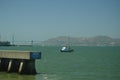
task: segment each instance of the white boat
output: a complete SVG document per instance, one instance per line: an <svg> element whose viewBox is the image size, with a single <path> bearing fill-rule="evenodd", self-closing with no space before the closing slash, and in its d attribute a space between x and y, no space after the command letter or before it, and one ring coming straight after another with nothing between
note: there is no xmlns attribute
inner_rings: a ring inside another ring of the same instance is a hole
<svg viewBox="0 0 120 80"><path fill-rule="evenodd" d="M63 48L59 51L64 52L73 52L74 50L69 47L71 46L63 46L65 47L61 47Z"/></svg>

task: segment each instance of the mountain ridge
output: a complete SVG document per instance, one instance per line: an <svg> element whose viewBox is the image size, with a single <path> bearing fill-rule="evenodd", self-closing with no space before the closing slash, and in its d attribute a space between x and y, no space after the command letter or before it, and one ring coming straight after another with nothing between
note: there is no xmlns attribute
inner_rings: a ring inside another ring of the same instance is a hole
<svg viewBox="0 0 120 80"><path fill-rule="evenodd" d="M51 38L47 40L41 42L41 45L46 46L63 46L67 45L74 46L120 46L120 39L118 38L112 38L108 36L101 36L87 37L75 37L63 36L59 36L57 37Z"/></svg>

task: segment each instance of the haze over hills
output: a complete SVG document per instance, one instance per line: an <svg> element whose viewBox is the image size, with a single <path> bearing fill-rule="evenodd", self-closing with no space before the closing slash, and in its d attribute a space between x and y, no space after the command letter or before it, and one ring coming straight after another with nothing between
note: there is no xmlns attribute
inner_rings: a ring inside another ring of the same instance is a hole
<svg viewBox="0 0 120 80"><path fill-rule="evenodd" d="M58 36L60 37L51 38L47 40L43 41L32 41L34 40L30 41L16 41L9 43L11 42L5 41L0 41L0 46L3 46L14 45L12 44L17 45L34 45L49 46L120 46L120 38L113 38L106 36L102 36L88 37L74 37L62 36Z"/></svg>
<svg viewBox="0 0 120 80"><path fill-rule="evenodd" d="M86 37L70 37L64 36L60 36L58 37L52 38L45 41L43 41L42 40L41 45L46 46L63 46L67 45L74 46L120 46L120 39L113 38L106 36L102 36L88 37L90 38Z"/></svg>

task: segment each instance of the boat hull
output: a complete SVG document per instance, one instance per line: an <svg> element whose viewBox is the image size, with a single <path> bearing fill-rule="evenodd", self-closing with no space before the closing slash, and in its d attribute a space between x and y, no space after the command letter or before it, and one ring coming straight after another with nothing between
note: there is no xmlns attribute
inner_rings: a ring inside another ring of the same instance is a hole
<svg viewBox="0 0 120 80"><path fill-rule="evenodd" d="M71 49L69 50L59 50L62 52L73 52L75 50Z"/></svg>

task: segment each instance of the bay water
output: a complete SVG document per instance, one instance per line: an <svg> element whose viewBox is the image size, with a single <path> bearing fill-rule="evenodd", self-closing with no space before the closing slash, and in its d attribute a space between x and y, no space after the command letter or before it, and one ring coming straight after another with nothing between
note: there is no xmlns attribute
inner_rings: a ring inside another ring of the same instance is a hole
<svg viewBox="0 0 120 80"><path fill-rule="evenodd" d="M34 51L38 51L42 52L42 58L37 60L35 62L37 74L35 75L21 75L17 73L14 73L0 72L0 80L120 80L120 47L110 47L106 46L98 47L90 46L92 47L78 46L73 46L74 52L68 53L60 52L61 47L55 46L31 46L11 46L7 47L0 47L0 50L15 50Z"/></svg>

